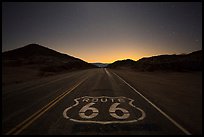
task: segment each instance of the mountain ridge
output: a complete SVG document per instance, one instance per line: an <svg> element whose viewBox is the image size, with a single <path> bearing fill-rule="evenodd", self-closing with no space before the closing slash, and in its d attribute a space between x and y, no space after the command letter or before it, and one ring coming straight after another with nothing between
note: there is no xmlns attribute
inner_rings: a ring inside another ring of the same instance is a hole
<svg viewBox="0 0 204 137"><path fill-rule="evenodd" d="M130 68L135 70L144 71L166 70L171 71L198 71L202 70L202 50L197 50L199 51L195 51L188 54L182 54L178 55L174 54L170 55L161 55L149 57L144 57L136 61L129 59L124 60L120 60L116 61L111 64L110 64L106 67L113 68L120 68L125 67Z"/></svg>
<svg viewBox="0 0 204 137"><path fill-rule="evenodd" d="M38 44L28 44L28 45L15 49L3 52L3 58L5 55L7 59L9 58L13 59L14 58L24 58L36 55L43 55L41 54L48 56L53 56L68 57L78 59L76 58L71 56L63 53L61 53L47 47L42 46Z"/></svg>
<svg viewBox="0 0 204 137"><path fill-rule="evenodd" d="M3 64L9 66L16 66L14 67L23 66L32 66L41 70L41 71L48 72L57 72L64 71L72 69L77 69L94 68L95 66L80 59L66 54L61 53L49 48L42 46L38 44L29 44L27 45L13 50L7 51L2 53L2 56Z"/></svg>

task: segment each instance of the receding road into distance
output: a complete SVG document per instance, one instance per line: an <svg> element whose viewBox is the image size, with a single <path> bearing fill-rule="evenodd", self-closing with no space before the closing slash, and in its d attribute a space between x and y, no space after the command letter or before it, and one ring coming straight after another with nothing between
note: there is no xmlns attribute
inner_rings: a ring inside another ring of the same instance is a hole
<svg viewBox="0 0 204 137"><path fill-rule="evenodd" d="M90 69L72 72L47 79L46 80L36 81L20 85L3 88L3 134L47 134L51 135L58 134L139 134L191 134L191 132L174 118L155 104L134 87L127 81L110 69L102 68L97 68L95 69Z"/></svg>

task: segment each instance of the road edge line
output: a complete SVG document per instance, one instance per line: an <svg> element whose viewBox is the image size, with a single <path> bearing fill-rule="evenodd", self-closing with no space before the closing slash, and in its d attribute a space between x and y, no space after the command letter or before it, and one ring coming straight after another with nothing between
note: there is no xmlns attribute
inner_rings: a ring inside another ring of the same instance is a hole
<svg viewBox="0 0 204 137"><path fill-rule="evenodd" d="M111 72L115 75L126 84L138 94L150 104L163 115L169 120L177 127L186 134L188 135L192 135L189 131L184 128L179 124L177 123L179 122L177 122L163 111L148 99L133 87L123 79L115 73L113 72Z"/></svg>

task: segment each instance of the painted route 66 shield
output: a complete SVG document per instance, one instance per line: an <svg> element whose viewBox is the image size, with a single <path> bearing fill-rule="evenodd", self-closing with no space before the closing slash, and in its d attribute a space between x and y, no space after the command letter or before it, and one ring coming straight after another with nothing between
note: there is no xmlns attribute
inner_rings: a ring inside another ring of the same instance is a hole
<svg viewBox="0 0 204 137"><path fill-rule="evenodd" d="M74 99L75 103L74 105L70 106L64 110L63 114L64 118L68 119L75 122L88 123L111 124L109 123L125 123L136 122L144 119L146 115L144 111L140 108L133 105L134 100L126 97L120 96L122 97L112 97L104 96L94 97L88 96L84 96L79 98Z"/></svg>

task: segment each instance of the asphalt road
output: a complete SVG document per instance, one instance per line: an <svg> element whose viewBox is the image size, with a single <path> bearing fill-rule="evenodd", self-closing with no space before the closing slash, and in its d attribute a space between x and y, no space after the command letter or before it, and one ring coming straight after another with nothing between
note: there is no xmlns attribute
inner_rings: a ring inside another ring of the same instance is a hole
<svg viewBox="0 0 204 137"><path fill-rule="evenodd" d="M116 135L129 134L144 135L159 134L172 134L174 135L191 134L187 129L166 113L149 100L127 82L109 69L100 68L96 69L92 69L73 72L64 75L53 77L43 81L28 82L19 86L14 86L3 88L3 120L3 134L27 134L64 135L69 134L78 135L87 135L94 134L103 135L112 134Z"/></svg>

